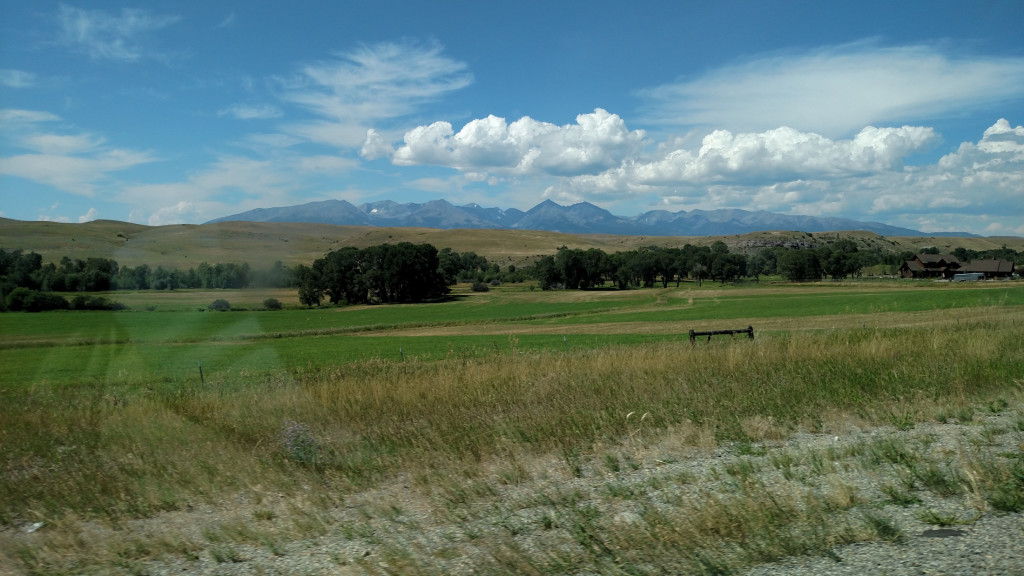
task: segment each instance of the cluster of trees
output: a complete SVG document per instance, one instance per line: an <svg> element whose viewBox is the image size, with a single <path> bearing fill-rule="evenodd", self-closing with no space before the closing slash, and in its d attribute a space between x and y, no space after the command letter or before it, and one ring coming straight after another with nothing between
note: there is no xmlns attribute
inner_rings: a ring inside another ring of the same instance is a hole
<svg viewBox="0 0 1024 576"><path fill-rule="evenodd" d="M319 305L325 297L333 304L358 304L420 302L438 299L448 294L450 285L464 279L477 279L494 270L485 258L472 252L459 253L447 248L439 252L432 244L393 243L362 248L348 247L332 251L315 261L311 267L299 266L294 270L301 304L309 306Z"/></svg>
<svg viewBox="0 0 1024 576"><path fill-rule="evenodd" d="M953 255L961 262L968 262L980 259L999 259L1014 262L1015 265L1024 265L1024 251L1019 251L1003 246L1002 248L980 251L972 250L959 247L953 250ZM936 249L934 253L939 253Z"/></svg>
<svg viewBox="0 0 1024 576"><path fill-rule="evenodd" d="M533 274L543 289L585 289L598 287L610 282L620 289L655 286L658 282L663 286L689 279L702 283L705 278L724 283L745 277L757 279L762 275L780 275L792 281L820 280L826 276L836 280L859 275L865 267L880 264L897 264L903 260L876 250L862 252L853 240L840 240L815 248L786 249L782 247L764 248L748 255L730 251L727 245L720 241L708 246L685 245L681 248L647 247L637 250L609 254L597 249L570 249L563 246L555 255L542 257L534 267Z"/></svg>
<svg viewBox="0 0 1024 576"><path fill-rule="evenodd" d="M730 253L726 245L720 241L709 247L688 245L681 248L646 247L641 249L608 254L598 249L572 249L562 246L555 255L542 257L534 267L533 272L542 289L585 289L599 287L609 281L621 289L653 286L659 282L666 287L670 281L677 284L685 278L693 278L702 283L704 278L726 281L735 280L746 273L747 259L742 254Z"/></svg>

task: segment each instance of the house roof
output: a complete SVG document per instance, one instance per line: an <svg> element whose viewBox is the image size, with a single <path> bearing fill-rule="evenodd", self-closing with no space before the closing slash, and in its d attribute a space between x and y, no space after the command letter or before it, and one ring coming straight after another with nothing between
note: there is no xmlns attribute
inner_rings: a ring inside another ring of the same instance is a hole
<svg viewBox="0 0 1024 576"><path fill-rule="evenodd" d="M915 258L927 267L954 265L958 265L960 264L956 257L948 254L918 254Z"/></svg>
<svg viewBox="0 0 1024 576"><path fill-rule="evenodd" d="M977 272L989 274L1001 273L1008 274L1012 273L1014 269L1014 263L1006 260L996 259L981 259L972 261L965 266L966 272Z"/></svg>
<svg viewBox="0 0 1024 576"><path fill-rule="evenodd" d="M913 272L923 272L925 269L918 261L914 260L904 262L904 267Z"/></svg>

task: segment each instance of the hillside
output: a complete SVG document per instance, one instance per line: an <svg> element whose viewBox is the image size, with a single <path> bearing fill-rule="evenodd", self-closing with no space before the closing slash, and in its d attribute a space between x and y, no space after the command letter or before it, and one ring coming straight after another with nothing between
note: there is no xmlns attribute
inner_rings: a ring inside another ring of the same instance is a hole
<svg viewBox="0 0 1024 576"><path fill-rule="evenodd" d="M36 251L48 262L67 256L73 258L104 257L129 266L145 265L187 269L202 262L248 262L252 267L263 268L278 260L288 265L307 264L331 250L346 246L364 247L391 242L429 243L441 248L449 247L460 252L473 251L501 265L526 263L540 255L553 253L561 246L586 249L593 248L614 252L652 245L666 246L705 245L721 240L733 249L746 250L775 245L810 246L840 238L851 238L863 247L878 247L892 251L915 250L933 246L944 252L959 246L978 251L1004 246L1024 251L1024 237L886 237L863 231L810 233L783 231L763 232L725 236L629 236L563 233L527 230L404 228L295 223L227 222L198 225L174 225L153 227L117 221L101 220L80 224L20 221L0 218L0 249Z"/></svg>

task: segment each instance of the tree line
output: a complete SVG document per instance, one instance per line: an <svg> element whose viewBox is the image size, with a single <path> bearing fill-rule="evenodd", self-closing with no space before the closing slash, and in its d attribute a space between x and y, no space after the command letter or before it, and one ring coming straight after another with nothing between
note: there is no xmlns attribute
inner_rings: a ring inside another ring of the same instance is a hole
<svg viewBox="0 0 1024 576"><path fill-rule="evenodd" d="M721 240L709 246L658 247L652 246L610 254L598 249L572 249L564 246L530 266L502 269L479 254L406 242L361 248L347 247L332 251L307 266L286 267L280 260L265 270L254 270L246 263L207 264L183 270L147 266L119 266L115 260L101 258L73 259L64 256L59 262L44 264L39 253L0 250L0 310L115 309L118 305L98 296L76 295L69 300L55 293L83 293L119 290L240 289L252 287L297 288L302 305L315 306L326 300L333 304L359 304L421 302L442 298L456 282L473 282L475 287L534 279L542 289L590 289L608 286L624 289L705 280L725 282L776 274L790 281L837 280L859 276L864 268L882 264L894 267L915 257L915 252L888 252L878 248L862 249L848 238L813 247L765 247L750 253L733 252ZM981 252L957 247L952 254L962 261L994 257L1024 264L1024 253L1005 247Z"/></svg>
<svg viewBox="0 0 1024 576"><path fill-rule="evenodd" d="M654 246L609 254L597 249L571 249L563 246L553 255L542 257L534 267L533 274L543 289L588 289L610 284L620 289L655 286L691 280L702 283L705 279L724 283L746 278L758 279L763 275L780 275L791 281L819 280L827 277L837 280L860 275L865 267L880 264L894 265L901 261L891 253L884 253L878 250L862 251L853 240L840 240L815 248L796 248L774 247L760 249L750 254L732 252L724 242L718 241L709 246L658 247Z"/></svg>
<svg viewBox="0 0 1024 576"><path fill-rule="evenodd" d="M58 262L43 263L42 256L34 252L10 251L0 248L0 310L30 310L67 309L108 309L114 305L99 297L76 296L69 300L55 293L84 293L123 290L170 290L182 288L203 289L265 287L287 288L293 285L292 271L278 260L267 270L254 270L246 263L211 264L204 262L186 271L143 264L135 267L119 266L115 260L102 258L72 259L65 256Z"/></svg>

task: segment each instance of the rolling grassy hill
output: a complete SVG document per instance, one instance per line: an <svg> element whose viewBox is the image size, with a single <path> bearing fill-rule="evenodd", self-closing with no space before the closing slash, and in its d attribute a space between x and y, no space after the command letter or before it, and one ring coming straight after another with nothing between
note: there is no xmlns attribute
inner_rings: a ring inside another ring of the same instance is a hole
<svg viewBox="0 0 1024 576"><path fill-rule="evenodd" d="M229 222L199 225L173 225L152 227L118 221L102 220L79 224L0 219L0 249L36 251L48 262L67 256L73 258L104 257L132 267L143 264L173 268L189 268L203 262L246 262L259 269L279 260L287 265L308 264L328 251L346 246L364 247L392 242L430 243L439 248L449 247L460 252L473 251L501 265L528 263L540 255L554 253L560 246L614 252L652 245L673 246L710 244L721 239L733 249L752 250L762 246L779 245L810 246L840 238L852 238L861 246L895 251L914 250L934 246L945 252L960 246L970 249L983 250L1005 246L1024 251L1024 237L885 237L862 231L817 233L811 234L793 231L773 231L731 236L682 237L569 234L539 231L482 229L448 230L421 228L389 228L298 223Z"/></svg>

